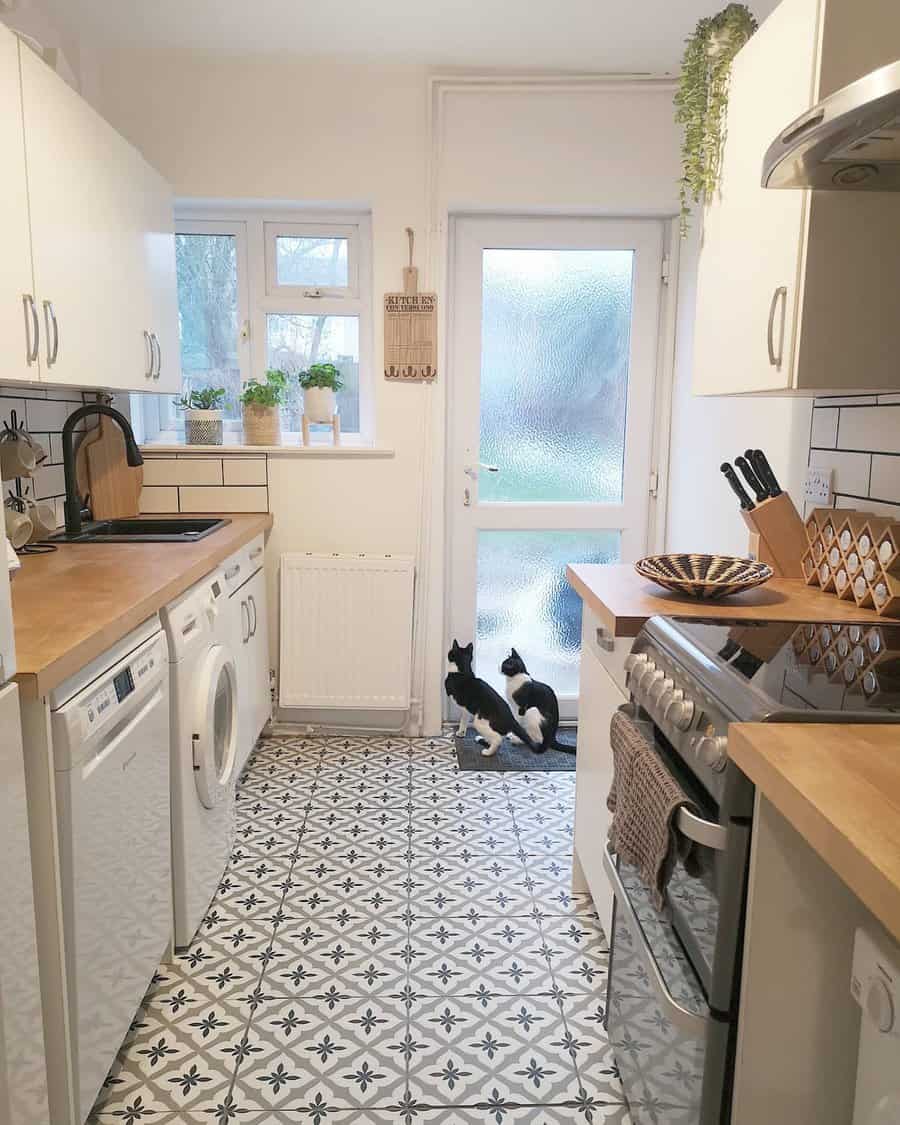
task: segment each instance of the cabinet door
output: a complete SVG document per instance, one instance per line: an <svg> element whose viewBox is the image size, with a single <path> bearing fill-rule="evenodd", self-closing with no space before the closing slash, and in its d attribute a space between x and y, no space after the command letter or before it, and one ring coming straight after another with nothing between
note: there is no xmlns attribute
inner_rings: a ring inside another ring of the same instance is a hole
<svg viewBox="0 0 900 1125"><path fill-rule="evenodd" d="M20 53L35 291L41 315L43 378L50 382L147 390L147 351L143 333L148 315L141 222L144 166L133 149L32 51L23 48Z"/></svg>
<svg viewBox="0 0 900 1125"><path fill-rule="evenodd" d="M33 288L26 180L24 135L22 123L19 69L19 42L13 34L0 24L0 103L4 108L0 116L0 161L3 171L0 181L0 239L3 249L0 259L0 337L4 342L0 367L0 383L15 380L37 380L40 376L40 361L34 338L34 320L32 314Z"/></svg>
<svg viewBox="0 0 900 1125"><path fill-rule="evenodd" d="M182 375L178 321L173 200L170 185L152 168L144 163L145 190L143 194L144 205L143 222L145 257L145 274L149 297L148 329L156 336L156 369L151 389L160 392L180 392L182 385Z"/></svg>
<svg viewBox="0 0 900 1125"><path fill-rule="evenodd" d="M248 679L250 694L249 711L252 717L251 732L251 743L255 741L271 714L269 682L269 652L267 603L265 570L259 570L245 587L250 614L251 635L248 644Z"/></svg>
<svg viewBox="0 0 900 1125"><path fill-rule="evenodd" d="M582 870L591 892L605 935L611 935L613 893L602 865L602 858L611 817L606 805L613 774L609 732L610 723L615 710L628 699L602 662L596 647L596 620L586 611L583 620L580 675L578 749L576 777L575 847Z"/></svg>
<svg viewBox="0 0 900 1125"><path fill-rule="evenodd" d="M809 192L765 190L760 185L762 159L769 144L785 125L814 102L819 0L783 0L736 57L732 70L720 191L705 211L700 255L694 349L694 392L700 394L729 394L791 389L793 385L793 352Z"/></svg>

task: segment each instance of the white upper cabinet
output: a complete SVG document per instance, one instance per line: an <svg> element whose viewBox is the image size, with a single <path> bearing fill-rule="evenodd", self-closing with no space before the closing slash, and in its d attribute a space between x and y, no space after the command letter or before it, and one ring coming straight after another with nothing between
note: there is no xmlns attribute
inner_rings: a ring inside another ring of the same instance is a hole
<svg viewBox="0 0 900 1125"><path fill-rule="evenodd" d="M63 384L146 391L178 389L181 380L178 360L174 241L171 194L165 182L120 135L28 47L3 30L4 68L0 80L6 82L5 52L18 50L16 98L21 98L19 153L23 149L31 243L20 270L30 280L17 288L17 338L22 338L23 324L32 325L25 292L33 292L40 336L37 361L27 366L29 336L19 348L26 367L17 377ZM0 133L4 158L13 151L6 114ZM0 323L8 316L7 299ZM20 228L29 231L28 220Z"/></svg>
<svg viewBox="0 0 900 1125"><path fill-rule="evenodd" d="M38 380L40 376L39 340L35 335L40 325L35 313L25 165L25 146L22 120L17 39L0 24L0 141L3 171L0 177L0 279L0 338L3 342L0 363L0 383L16 380Z"/></svg>
<svg viewBox="0 0 900 1125"><path fill-rule="evenodd" d="M704 212L698 281L693 390L699 394L800 393L896 389L900 384L900 320L894 311L900 282L900 194L864 194L763 189L760 184L763 155L780 130L821 97L900 54L900 7L895 0L783 0L734 60L720 190Z"/></svg>

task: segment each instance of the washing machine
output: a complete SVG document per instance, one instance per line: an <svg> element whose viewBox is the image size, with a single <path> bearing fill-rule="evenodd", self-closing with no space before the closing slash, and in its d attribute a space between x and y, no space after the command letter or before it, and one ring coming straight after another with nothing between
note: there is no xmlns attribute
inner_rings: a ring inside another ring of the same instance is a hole
<svg viewBox="0 0 900 1125"><path fill-rule="evenodd" d="M172 742L171 784L172 863L175 947L180 949L190 945L220 881L234 842L236 761L239 730L236 663L232 645L232 627L227 611L228 595L221 570L206 577L160 612L169 647Z"/></svg>

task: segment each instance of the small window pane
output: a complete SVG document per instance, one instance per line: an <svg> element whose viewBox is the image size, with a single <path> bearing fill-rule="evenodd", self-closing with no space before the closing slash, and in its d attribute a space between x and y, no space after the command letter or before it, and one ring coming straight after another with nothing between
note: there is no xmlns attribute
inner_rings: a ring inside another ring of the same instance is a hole
<svg viewBox="0 0 900 1125"><path fill-rule="evenodd" d="M282 425L285 430L295 432L301 430L302 395L297 378L298 373L313 364L331 362L339 369L345 385L337 397L342 433L359 433L359 318L355 316L292 314L268 314L267 319L267 350L269 367L283 370L289 375L289 394L282 411ZM330 430L327 426L312 425L312 430Z"/></svg>
<svg viewBox="0 0 900 1125"><path fill-rule="evenodd" d="M184 390L224 387L227 393L226 418L237 420L241 415L238 400L241 384L238 344L239 332L237 254L236 238L232 235L176 234L176 258L180 339ZM178 425L184 425L179 414Z"/></svg>
<svg viewBox="0 0 900 1125"><path fill-rule="evenodd" d="M308 236L277 236L275 240L276 248L276 284L290 286L333 287L348 287L348 242L347 238Z"/></svg>

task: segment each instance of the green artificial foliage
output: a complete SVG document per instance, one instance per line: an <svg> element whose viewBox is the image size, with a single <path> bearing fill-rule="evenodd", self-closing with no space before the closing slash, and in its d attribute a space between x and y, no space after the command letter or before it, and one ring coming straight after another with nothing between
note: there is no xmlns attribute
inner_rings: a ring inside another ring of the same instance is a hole
<svg viewBox="0 0 900 1125"><path fill-rule="evenodd" d="M285 372L279 369L268 369L266 373L266 383L259 383L254 378L250 380L240 395L240 402L244 404L271 407L280 406L284 400L287 390L287 376Z"/></svg>
<svg viewBox="0 0 900 1125"><path fill-rule="evenodd" d="M341 390L344 384L339 370L332 363L312 364L309 369L300 372L298 378L301 388L306 389L314 387L330 388L336 391Z"/></svg>
<svg viewBox="0 0 900 1125"><path fill-rule="evenodd" d="M729 80L731 67L735 55L757 29L757 21L745 4L731 3L716 15L699 21L693 35L686 42L678 89L675 98L676 122L683 126L682 157L682 173L680 188L682 238L686 235L692 206L710 199L718 187L722 151L725 139Z"/></svg>
<svg viewBox="0 0 900 1125"><path fill-rule="evenodd" d="M204 388L202 389L193 389L172 401L176 408L182 410L216 410L224 408L226 393L225 388Z"/></svg>

